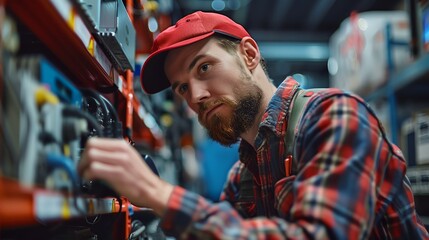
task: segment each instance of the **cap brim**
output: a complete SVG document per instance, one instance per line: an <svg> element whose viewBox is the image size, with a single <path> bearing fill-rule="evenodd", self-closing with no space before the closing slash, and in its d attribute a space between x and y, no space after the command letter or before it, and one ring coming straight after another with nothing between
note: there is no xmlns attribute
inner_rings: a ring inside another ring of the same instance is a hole
<svg viewBox="0 0 429 240"><path fill-rule="evenodd" d="M164 71L164 62L167 55L168 51L164 51L149 56L142 67L140 79L141 81L141 85L144 91L149 94L153 94L163 90L169 87L170 85L169 81L168 81Z"/></svg>

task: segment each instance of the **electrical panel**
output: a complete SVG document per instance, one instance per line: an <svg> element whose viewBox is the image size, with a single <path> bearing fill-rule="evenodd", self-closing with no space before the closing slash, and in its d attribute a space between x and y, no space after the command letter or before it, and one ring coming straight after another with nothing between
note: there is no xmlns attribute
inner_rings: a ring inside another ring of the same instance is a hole
<svg viewBox="0 0 429 240"><path fill-rule="evenodd" d="M118 138L122 137L121 126L115 110L109 101L98 92L78 88L44 56L25 56L9 57L7 66L4 70L5 84L8 91L4 98L4 123L8 133L6 142L10 142L9 138L19 137L15 148L11 148L8 160L2 162L3 168L9 170L3 174L16 178L25 185L32 186L40 186L54 190L67 190L71 192L80 192L80 184L76 169L82 150L87 139L92 136L113 137Z"/></svg>
<svg viewBox="0 0 429 240"><path fill-rule="evenodd" d="M77 0L77 7L82 13L83 19L97 38L116 65L117 69L122 72L128 69L134 70L136 45L135 43L136 33L122 0Z"/></svg>

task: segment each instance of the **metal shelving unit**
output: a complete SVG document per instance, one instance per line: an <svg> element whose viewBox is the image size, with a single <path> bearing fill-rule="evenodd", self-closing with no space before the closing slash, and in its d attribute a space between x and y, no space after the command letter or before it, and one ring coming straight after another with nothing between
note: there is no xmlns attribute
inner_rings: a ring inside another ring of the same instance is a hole
<svg viewBox="0 0 429 240"><path fill-rule="evenodd" d="M15 14L20 21L47 47L62 66L64 66L64 70L78 86L104 91L108 88L118 99L120 108L118 110L121 119L134 136L130 136L135 141L146 141L149 146L157 147L163 144L162 136L158 133L153 131L145 125L144 119L140 118L139 112L141 107L139 101L135 99L132 81L133 75L130 71L122 75L118 74L100 47L94 40L89 31L85 26L70 1L57 0L45 1L9 1L4 2L5 8ZM147 133L142 136L141 132Z"/></svg>
<svg viewBox="0 0 429 240"><path fill-rule="evenodd" d="M425 95L423 95L423 91L429 89L429 54L425 54L425 55L417 60L412 64L404 69L399 70L392 73L386 85L374 92L365 97L366 100L371 102L380 100L384 98L388 98L389 94L398 94L405 95L407 90L408 92L411 88L413 92L418 93L413 97L428 97ZM426 84L423 88L419 88L418 92L414 91L416 85L420 86Z"/></svg>
<svg viewBox="0 0 429 240"><path fill-rule="evenodd" d="M388 78L386 84L379 89L372 93L368 94L365 98L368 102L378 102L382 100L387 100L388 104L390 125L391 127L391 140L398 145L399 141L398 132L400 120L399 119L398 103L403 99L420 101L423 99L428 99L427 93L429 89L429 54L426 54L420 57L410 65L402 69L395 68L393 57L393 52L394 48L403 47L409 48L409 43L405 41L394 39L392 35L391 25L387 24L385 28L386 41L386 51Z"/></svg>
<svg viewBox="0 0 429 240"><path fill-rule="evenodd" d="M165 143L159 128L152 122L148 123L149 114L140 103L134 94L133 83L133 74L130 69L123 73L118 73L109 59L86 27L75 8L72 0L45 0L41 1L25 0L20 1L12 0L0 0L0 8L15 18L40 41L62 70L73 82L77 87L93 89L102 93L106 98L115 103L120 120L123 124L125 136L130 141L138 142L153 149L160 147ZM113 239L127 239L131 231L130 212L139 210L134 207L124 198L115 198L111 197L97 198L79 193L62 192L46 189L36 186L26 186L15 179L3 176L0 168L0 239L5 232L20 233L28 229L32 232L37 233L39 228L45 228L51 224L73 221L87 222L88 218L97 218L101 216L105 219L113 218L105 228L97 229L100 233L104 233ZM132 9L133 1L127 0L128 9ZM0 75L0 91L4 79ZM38 240L40 235L33 238Z"/></svg>

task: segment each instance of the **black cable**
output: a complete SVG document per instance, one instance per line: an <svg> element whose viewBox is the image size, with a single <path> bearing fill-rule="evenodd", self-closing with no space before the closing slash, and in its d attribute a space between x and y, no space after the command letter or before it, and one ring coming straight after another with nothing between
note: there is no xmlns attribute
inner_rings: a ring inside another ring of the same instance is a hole
<svg viewBox="0 0 429 240"><path fill-rule="evenodd" d="M96 130L97 134L102 137L104 136L104 134L97 120L90 114L81 110L78 108L71 106L65 105L63 109L62 113L64 117L73 117L82 118L86 120L90 126L91 127Z"/></svg>
<svg viewBox="0 0 429 240"><path fill-rule="evenodd" d="M102 112L103 116L102 115L103 119L102 120L104 128L106 128L109 126L107 126L110 119L109 118L108 108L106 105L105 101L102 99L100 94L91 89L81 89L81 91L84 95L85 98L91 97L97 101L100 105L100 108ZM103 134L103 136L106 136L106 134ZM105 130L107 129L103 129ZM86 99L85 100L86 102Z"/></svg>
<svg viewBox="0 0 429 240"><path fill-rule="evenodd" d="M106 98L102 95L99 95L102 100L105 104L109 112L109 114L117 123L119 120L119 118L115 108L113 106L111 102Z"/></svg>
<svg viewBox="0 0 429 240"><path fill-rule="evenodd" d="M109 115L113 120L112 125L114 125L109 127L114 127L113 132L113 137L117 138L121 138L122 136L122 126L119 120L119 118L115 108L113 107L112 103L103 96L104 95L99 94L99 96L105 104L109 113ZM118 127L119 127L121 131L118 134Z"/></svg>
<svg viewBox="0 0 429 240"><path fill-rule="evenodd" d="M81 89L82 93L86 96L84 97L91 97L95 99L99 102L102 107L103 114L107 117L108 115L108 106L106 106L106 102L102 100L105 99L104 96L103 96L94 90L92 89Z"/></svg>
<svg viewBox="0 0 429 240"><path fill-rule="evenodd" d="M112 104L107 98L95 91L91 89L82 89L82 91L86 97L91 97L93 98L100 104L101 110L103 114L103 124L106 138L107 137L122 138L122 125L119 119L119 117L116 110Z"/></svg>
<svg viewBox="0 0 429 240"><path fill-rule="evenodd" d="M102 100L105 104L108 110L111 117L113 117L114 120L117 121L119 120L119 118L116 112L116 111L110 101L106 99L103 95L99 95Z"/></svg>

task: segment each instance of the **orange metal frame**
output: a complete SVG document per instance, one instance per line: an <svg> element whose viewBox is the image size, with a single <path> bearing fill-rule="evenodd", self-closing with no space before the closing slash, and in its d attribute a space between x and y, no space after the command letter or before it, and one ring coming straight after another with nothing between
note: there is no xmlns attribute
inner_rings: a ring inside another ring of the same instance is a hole
<svg viewBox="0 0 429 240"><path fill-rule="evenodd" d="M66 74L70 76L78 86L83 87L97 89L101 87L114 87L114 82L82 43L78 36L73 32L57 11L50 1L17 0L0 0L0 6L11 12L48 47L60 64L64 65ZM34 206L34 194L37 188L28 188L23 186L15 180L8 179L0 175L0 229L28 226L37 224ZM148 146L157 147L162 145L162 139L151 132L138 115L139 103L134 96L133 81L133 74L129 69L124 75L124 87L122 92L116 91L119 103L118 113L123 113L120 117L129 133L130 139L148 142ZM131 219L129 213L129 200L122 198L122 210L125 214L125 226L115 231L127 239L131 230ZM127 10L132 18L133 0L126 0ZM119 209L119 202L115 202L117 209ZM0 76L0 85L3 81L2 76Z"/></svg>

